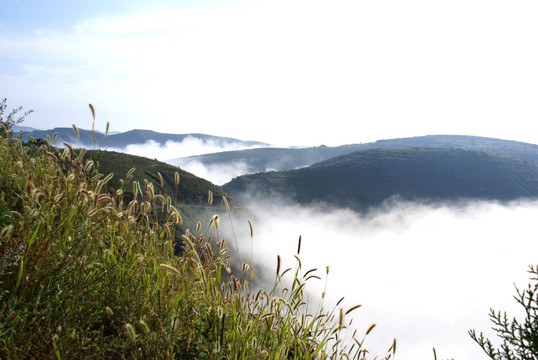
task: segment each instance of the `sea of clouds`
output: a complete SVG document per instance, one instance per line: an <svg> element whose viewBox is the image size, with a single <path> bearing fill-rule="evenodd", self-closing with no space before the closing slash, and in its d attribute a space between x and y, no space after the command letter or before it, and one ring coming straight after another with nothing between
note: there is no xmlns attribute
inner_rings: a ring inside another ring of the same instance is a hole
<svg viewBox="0 0 538 360"><path fill-rule="evenodd" d="M317 268L320 276L324 278L326 266L330 267L327 285L327 298L334 304L344 295L344 310L356 304L364 305L352 313L354 322L358 329L364 331L372 323L378 324L368 338L366 346L372 354L384 355L384 351L391 345L393 338L397 339L397 359L433 359L433 346L437 350L437 359L479 360L488 358L467 333L472 328L494 338L488 315L490 308L509 312L509 316L520 315L521 311L513 298L515 291L514 284L523 289L528 283L528 265L538 264L538 245L536 227L538 216L538 202L514 202L507 204L480 201L463 204L423 204L411 202L395 201L366 214L359 214L351 210L319 205L306 207L281 199L256 199L250 196L248 215L254 226L253 251L253 266L256 274L274 274L277 255L282 257L282 268L295 266L298 237L302 235L301 258L303 269ZM248 262L251 248L250 231L245 213L238 210L232 220L235 236L242 250L241 259ZM307 285L311 292L313 304L317 304L326 280L313 280ZM228 240L229 247L234 248L234 241ZM222 228L227 228L223 217ZM229 231L225 236L234 237Z"/></svg>
<svg viewBox="0 0 538 360"><path fill-rule="evenodd" d="M248 167L246 163L238 161L238 162L224 164L204 165L201 161L189 158L191 156L207 154L228 151L232 151L256 148L261 146L249 146L239 142L230 142L217 139L202 139L195 136L188 136L180 142L168 141L163 144L151 140L141 144L131 144L122 149L117 148L109 149L112 150L145 157L152 158L180 167L184 170L209 181L217 185L222 185L228 182L235 177L242 175L248 172Z"/></svg>

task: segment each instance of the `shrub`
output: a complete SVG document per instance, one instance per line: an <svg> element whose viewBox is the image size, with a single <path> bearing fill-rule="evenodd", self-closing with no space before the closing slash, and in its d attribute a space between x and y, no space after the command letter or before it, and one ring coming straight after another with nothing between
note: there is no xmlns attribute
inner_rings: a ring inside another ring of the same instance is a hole
<svg viewBox="0 0 538 360"><path fill-rule="evenodd" d="M486 338L481 331L478 336L474 330L468 331L471 337L486 353L491 359L498 360L533 360L538 358L538 266L530 266L528 271L531 275L531 282L526 289L521 290L516 287L516 292L515 299L524 309L525 313L525 317L522 321L514 318L510 320L506 312L501 313L500 311L490 310L489 317L494 326L493 329L503 343L497 349L493 344L490 339Z"/></svg>
<svg viewBox="0 0 538 360"><path fill-rule="evenodd" d="M7 98L3 98L0 102L0 125L3 129L3 137L7 137L8 134L12 127L24 121L24 120L29 114L33 112L33 110L27 111L21 114L23 107L21 106L18 108L13 109L8 113L6 113L7 109Z"/></svg>

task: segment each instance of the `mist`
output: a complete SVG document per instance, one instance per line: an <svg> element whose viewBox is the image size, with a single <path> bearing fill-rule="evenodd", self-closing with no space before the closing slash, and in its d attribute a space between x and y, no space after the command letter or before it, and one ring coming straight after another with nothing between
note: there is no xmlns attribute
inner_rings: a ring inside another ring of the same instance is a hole
<svg viewBox="0 0 538 360"><path fill-rule="evenodd" d="M193 136L187 136L181 142L171 141L167 141L163 144L150 140L141 144L130 144L123 148L111 148L110 150L127 153L133 155L142 156L150 158L154 158L158 160L176 165L178 158L227 151L241 150L259 147L260 146L247 146L243 143L239 142L233 142L208 139L203 139Z"/></svg>
<svg viewBox="0 0 538 360"><path fill-rule="evenodd" d="M239 209L232 210L234 231L244 253L240 255L243 261L250 258L251 239L246 216L252 221L254 229L253 246L253 265L255 274L274 274L277 254L283 259L281 268L294 267L298 237L302 235L301 258L304 271L318 267L318 275L324 278L326 265L330 267L327 285L327 298L334 303L344 295L344 309L362 303L362 308L353 312L353 322L362 333L372 323L378 324L365 342L371 355L384 355L393 338L397 339L396 359L433 359L432 347L436 348L438 359L489 359L468 335L468 329L483 331L489 338L495 338L488 315L490 308L507 311L509 316L519 315L521 311L513 298L516 284L520 289L528 285L528 266L537 263L538 244L535 232L535 223L538 216L538 202L514 202L507 204L480 201L463 204L422 204L414 202L393 201L365 214L321 204L305 207L283 199L257 199L250 194L247 215ZM323 290L326 280L313 280L307 284L315 300Z"/></svg>

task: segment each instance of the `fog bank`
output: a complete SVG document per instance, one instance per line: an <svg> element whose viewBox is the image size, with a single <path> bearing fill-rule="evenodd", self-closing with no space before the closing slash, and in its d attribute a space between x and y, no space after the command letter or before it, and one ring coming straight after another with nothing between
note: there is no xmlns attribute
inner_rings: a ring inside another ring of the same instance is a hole
<svg viewBox="0 0 538 360"><path fill-rule="evenodd" d="M293 257L297 249L297 238L302 235L301 259L304 271L316 267L323 278L325 266L330 266L327 296L335 302L345 295L344 307L363 303L362 308L353 312L354 322L361 330L374 322L378 324L366 342L371 354L383 355L395 336L397 343L396 359L433 359L432 347L436 347L438 359L454 358L459 360L488 358L466 333L471 329L485 332L489 337L494 336L488 316L489 308L507 311L509 316L519 314L519 309L513 298L515 282L522 289L528 282L528 265L537 264L538 243L536 239L535 223L538 218L538 202L515 202L505 205L492 202L474 202L464 206L448 205L426 205L408 202L395 203L379 211L362 215L346 209L337 209L326 206L304 207L292 203L266 199L252 199L248 206L254 229L254 271L274 273L278 253L283 259L283 268L295 265ZM244 260L250 257L250 236L246 217L236 210L233 222ZM324 281L319 280L307 284L314 294L321 294Z"/></svg>
<svg viewBox="0 0 538 360"><path fill-rule="evenodd" d="M187 136L181 142L171 141L167 141L163 144L150 140L141 144L130 144L123 148L110 148L110 150L156 159L164 162L168 162L175 165L174 160L178 158L219 152L228 151L240 150L259 147L260 146L248 146L241 142L230 142L212 139L203 139L193 136Z"/></svg>

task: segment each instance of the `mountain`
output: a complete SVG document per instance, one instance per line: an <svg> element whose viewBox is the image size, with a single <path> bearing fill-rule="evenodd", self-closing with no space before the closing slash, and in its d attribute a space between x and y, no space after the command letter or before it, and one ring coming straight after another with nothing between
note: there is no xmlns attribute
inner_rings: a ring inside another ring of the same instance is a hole
<svg viewBox="0 0 538 360"><path fill-rule="evenodd" d="M102 133L97 131L93 132L90 130L78 129L79 135L78 139L73 128L55 128L48 130L35 130L30 131L22 129L22 140L27 140L30 134L37 139L50 137L52 146L62 146L65 141L75 147L86 148L107 148L122 149L129 145L136 144L143 144L150 141L163 145L169 141L180 142L188 138L195 138L205 142L211 142L223 146L234 144L238 144L245 147L262 146L268 146L268 144L255 141L245 141L232 138L215 136L204 134L195 133L189 134L177 134L161 133L150 130L141 130L137 129L119 133L110 134L106 136Z"/></svg>
<svg viewBox="0 0 538 360"><path fill-rule="evenodd" d="M333 157L361 150L378 149L419 147L432 148L455 148L490 152L522 159L538 165L538 145L506 140L483 137L454 135L431 135L427 136L382 140L370 143L345 145L334 147L324 146L292 149L288 148L261 148L201 155L168 160L167 162L180 166L187 167L189 163L198 162L208 167L215 166L232 166L238 163L242 163L247 173L253 173L294 169L311 165L317 162L329 159Z"/></svg>
<svg viewBox="0 0 538 360"><path fill-rule="evenodd" d="M292 198L301 203L324 202L337 206L344 206L359 210L365 210L395 196L407 200L443 200L454 201L464 199L510 200L521 198L538 196L538 166L520 159L489 153L471 150L440 148L407 148L403 149L370 149L339 156L304 168L285 171L260 173L236 178L221 187L237 199L245 191L271 196L276 193Z"/></svg>

